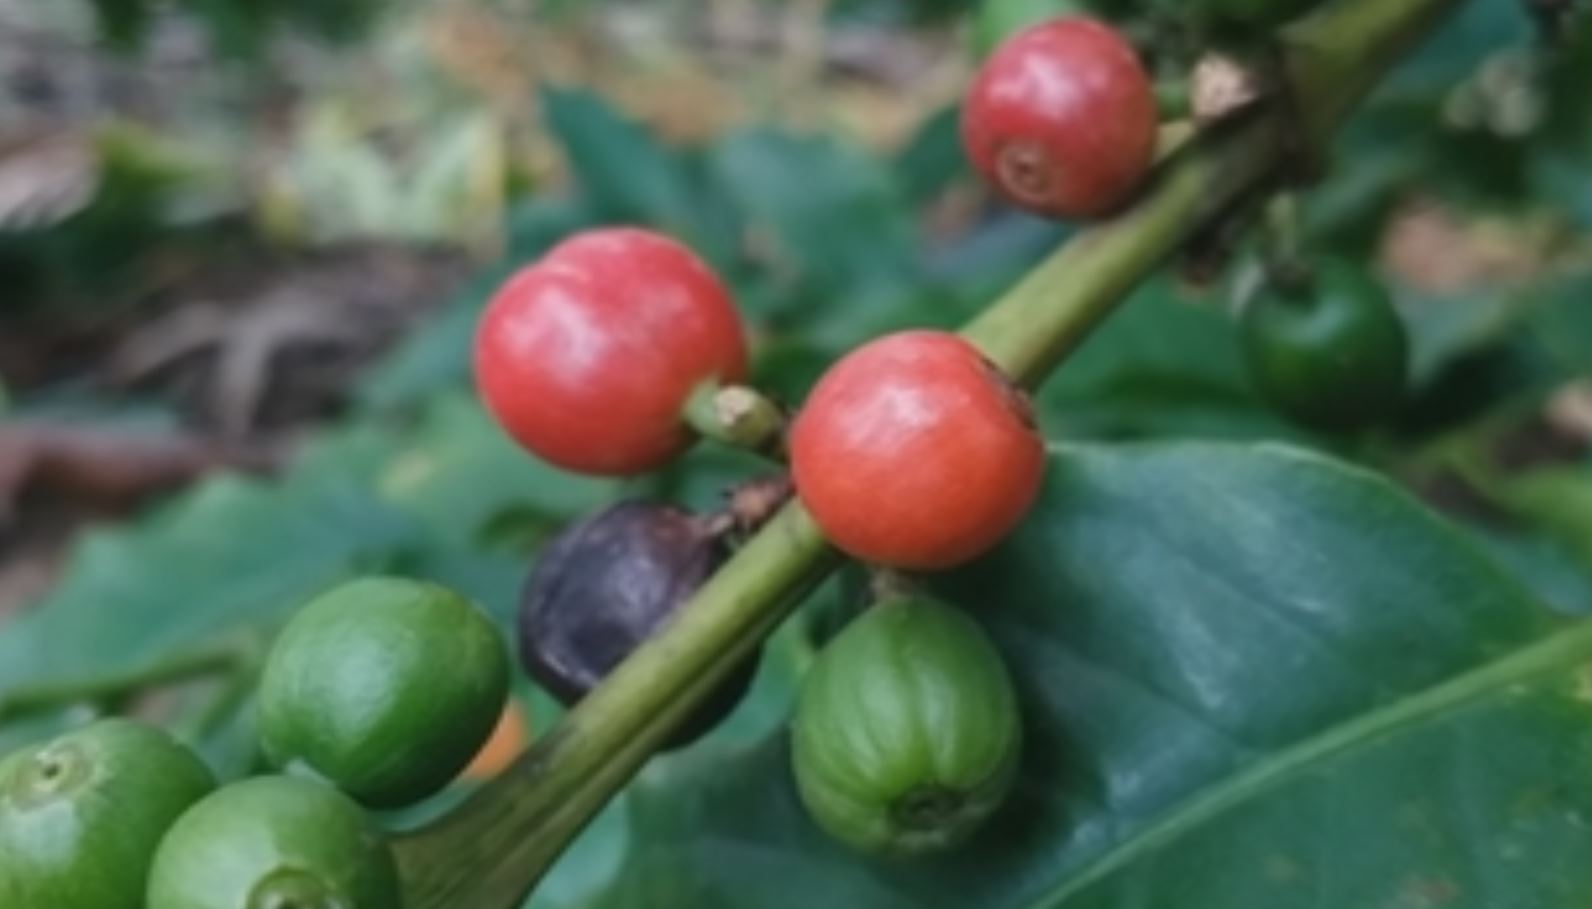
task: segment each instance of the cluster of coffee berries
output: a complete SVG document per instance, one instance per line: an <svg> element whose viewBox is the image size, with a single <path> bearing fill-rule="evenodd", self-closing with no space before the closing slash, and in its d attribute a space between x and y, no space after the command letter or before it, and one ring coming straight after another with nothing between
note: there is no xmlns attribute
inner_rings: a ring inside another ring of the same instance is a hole
<svg viewBox="0 0 1592 909"><path fill-rule="evenodd" d="M693 434L686 409L701 392L745 380L748 359L746 334L729 290L704 261L670 237L638 228L606 228L579 233L512 277L489 302L475 340L475 370L480 393L507 433L535 455L569 470L602 475L633 475L660 467L689 447ZM788 451L797 494L829 540L858 559L895 568L930 570L952 567L980 555L1013 528L1036 496L1045 453L1024 394L970 343L949 333L921 329L879 339L844 358L818 383L790 428ZM1112 29L1094 19L1072 16L1043 21L1008 38L987 60L968 91L962 129L969 158L995 188L1018 205L1050 217L1098 217L1124 206L1144 180L1154 157L1158 120L1154 89L1133 47Z"/></svg>
<svg viewBox="0 0 1592 909"><path fill-rule="evenodd" d="M395 857L367 812L410 806L446 788L483 747L502 713L510 682L507 649L491 620L456 593L419 581L376 576L341 585L301 608L274 644L260 676L257 719L261 751L274 772L222 786L193 751L158 729L126 719L105 719L0 759L0 906L33 909L398 909L402 904ZM626 478L661 468L687 451L703 427L692 411L711 397L727 422L750 410L748 333L728 287L707 263L675 239L644 228L616 227L578 232L514 275L489 301L473 343L479 395L508 435L533 454L569 471ZM839 360L817 383L775 445L789 457L789 485L826 539L849 555L880 568L918 572L951 569L987 553L1017 526L1040 493L1047 456L1027 393L969 340L941 330L906 330L871 341ZM911 856L964 843L1005 801L1017 776L1022 734L1016 686L990 636L959 609L923 596L895 594L869 607L825 646L803 681L792 724L791 763L799 797L818 826L861 851ZM1133 44L1101 20L1070 14L1026 24L994 46L966 93L960 129L968 160L1010 204L1045 218L1104 218L1129 206L1152 172L1160 123L1154 86ZM546 547L524 586L518 609L518 654L528 674L565 705L575 705L679 614L729 557L734 535L766 519L780 495L749 509L699 516L661 502L623 501L569 526ZM1384 288L1353 266L1333 262L1268 286L1243 313L1243 345L1258 386L1282 411L1311 426L1347 430L1387 415L1402 391L1409 344ZM721 722L751 686L761 651L751 646L664 745L684 747ZM1317 0L1202 0L1201 11L1215 30L1267 26L1313 7ZM1028 21L1029 11L1003 3L1001 17Z"/></svg>
<svg viewBox="0 0 1592 909"><path fill-rule="evenodd" d="M566 241L511 278L489 303L476 338L476 374L481 395L508 433L531 452L561 467L594 474L629 475L656 468L682 452L693 441L685 410L699 390L742 381L748 368L746 335L728 290L701 259L672 238L632 227L588 231ZM907 568L942 568L976 557L1014 526L1036 494L1044 452L1023 394L967 342L947 333L920 331L894 335L864 347L839 363L820 383L795 422L788 449L798 494L826 534L844 550L871 562ZM525 590L520 615L520 652L530 674L566 703L576 702L669 617L728 555L725 524L662 504L626 502L575 525L548 547ZM750 661L678 739L688 740L726 710L750 681Z"/></svg>
<svg viewBox="0 0 1592 909"><path fill-rule="evenodd" d="M607 228L577 234L513 276L489 302L476 336L475 363L478 390L509 436L549 463L594 475L630 476L659 468L691 446L695 427L687 412L703 394L746 381L749 346L731 294L705 262L670 237L637 228ZM783 439L796 496L828 540L849 555L879 567L916 571L946 570L980 556L1009 533L1033 504L1042 482L1047 453L1025 392L968 341L952 333L915 329L877 339L842 358L816 383ZM832 644L810 679L798 714L795 761L804 799L825 829L864 848L913 853L959 840L998 803L1012 777L1018 725L1004 668L976 625L939 603L913 602L879 605ZM1143 181L1153 159L1158 124L1154 91L1133 49L1111 29L1091 19L1061 18L1028 28L991 55L969 92L962 129L970 159L1004 196L1031 211L1057 217L1099 217L1124 206ZM630 500L568 527L544 552L524 588L519 611L520 657L530 675L567 704L576 703L683 608L729 554L729 529L744 523L688 513L663 503ZM840 703L859 679L900 696L873 704L878 711L939 717L945 728L923 728L903 749L930 748L932 739L968 736L989 746L942 750L939 762L877 754L876 774L899 785L870 799L839 798L834 767L856 765L844 752L859 729L893 721ZM725 716L749 685L758 658L754 651L675 734L671 745L688 743ZM878 662L900 642L915 657L909 665ZM935 704L908 705L915 692L937 692ZM960 698L954 679L973 680Z"/></svg>
<svg viewBox="0 0 1592 909"><path fill-rule="evenodd" d="M480 393L507 433L542 459L572 470L603 475L634 475L660 466L683 451L693 439L684 411L700 390L743 380L747 366L747 339L728 290L701 259L669 237L635 228L591 230L566 241L510 279L488 304L476 338L476 374ZM788 448L798 494L819 525L838 546L862 560L896 567L922 569L946 568L980 554L1011 529L1035 496L1044 452L1023 394L967 342L945 332L908 331L873 342L842 360L824 377L796 418Z"/></svg>
<svg viewBox="0 0 1592 909"><path fill-rule="evenodd" d="M658 468L691 446L695 426L687 412L701 396L745 380L748 360L745 333L728 290L703 261L674 239L634 227L577 234L513 276L488 303L474 346L478 389L507 434L532 453L566 469L600 475L632 475ZM1046 455L1026 394L973 345L955 334L920 329L882 337L842 358L816 385L790 425L785 444L794 491L825 536L843 551L872 564L910 570L938 570L962 564L991 548L1019 522L1039 492ZM804 799L822 827L864 849L911 854L959 842L999 804L1012 779L1019 733L1006 669L976 625L948 607L924 601L883 604L852 626L820 658L798 712L794 763ZM570 525L544 548L523 589L518 616L519 658L530 676L567 706L577 704L683 609L728 557L733 534L766 518L777 497L750 496L754 513L694 514L661 502L626 500ZM868 782L842 783L835 767L859 767L857 756L844 754L861 729L892 721L894 714L924 718L915 738L901 738L902 755L874 754L877 797L835 796L869 789ZM759 653L754 648L674 732L665 748L685 746L719 723L739 703L755 675ZM860 682L881 693L865 710L839 702ZM960 737L988 744L943 749L930 742ZM924 764L909 753L925 747L941 757ZM894 647L912 659L879 662Z"/></svg>
<svg viewBox="0 0 1592 909"><path fill-rule="evenodd" d="M364 810L403 807L432 795L453 780L487 740L504 706L509 679L506 649L494 625L474 605L444 588L400 578L371 577L342 584L307 604L290 620L268 655L259 687L257 727L262 750L276 772L220 786L200 757L159 729L127 719L102 720L6 757L0 768L0 905L57 909L398 909L402 906L394 855Z"/></svg>
<svg viewBox="0 0 1592 909"><path fill-rule="evenodd" d="M1037 215L1081 220L1111 213L1129 203L1151 167L1158 126L1154 88L1133 47L1108 25L1081 15L1033 15L1071 0L990 4L991 31L1004 32L1003 20L1026 22L994 46L967 95L961 129L969 158L991 186L1012 203ZM1402 401L1409 353L1407 335L1385 289L1363 268L1334 259L1306 269L1295 263L1272 271L1260 293L1248 301L1240 321L1242 346L1255 386L1278 411L1302 425L1332 433L1361 428L1393 415ZM1187 12L1214 36L1251 35L1309 11L1318 0L1204 0Z"/></svg>

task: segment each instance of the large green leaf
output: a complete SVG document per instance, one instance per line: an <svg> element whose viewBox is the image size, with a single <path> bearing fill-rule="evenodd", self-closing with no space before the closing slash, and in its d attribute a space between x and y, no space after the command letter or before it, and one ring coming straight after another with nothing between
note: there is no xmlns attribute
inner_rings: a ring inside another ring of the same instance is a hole
<svg viewBox="0 0 1592 909"><path fill-rule="evenodd" d="M580 88L547 86L542 89L541 99L547 127L563 146L571 169L602 215L620 218L638 218L657 223L689 221L691 208L690 189L679 165L668 150L645 128L620 114L601 97Z"/></svg>
<svg viewBox="0 0 1592 909"><path fill-rule="evenodd" d="M1475 67L1500 48L1511 44L1522 45L1531 40L1531 22L1523 3L1493 3L1480 0L1467 3L1429 38L1425 45L1396 68L1380 89L1381 98L1421 95L1438 96L1452 89L1455 83L1471 75Z"/></svg>
<svg viewBox="0 0 1592 909"><path fill-rule="evenodd" d="M1558 368L1571 375L1592 373L1592 306L1587 303L1592 294L1592 273L1583 272L1565 276L1551 285L1531 313L1529 329L1547 358Z"/></svg>
<svg viewBox="0 0 1592 909"><path fill-rule="evenodd" d="M1592 614L1592 562L1562 539L1529 530L1473 527L1471 531L1474 539L1500 563L1558 609L1564 612L1582 615Z"/></svg>
<svg viewBox="0 0 1592 909"><path fill-rule="evenodd" d="M613 485L568 475L532 459L506 439L473 399L463 394L437 398L419 420L402 428L372 424L330 435L314 446L277 481L224 476L210 480L138 524L94 532L74 551L61 584L20 620L0 630L0 700L22 685L75 682L137 671L179 652L229 639L241 632L268 630L311 595L351 574L369 571L401 571L456 586L506 619L526 570L527 554L548 530L613 496ZM48 729L48 724L13 724L0 728L0 752ZM501 533L504 523L531 524L531 533Z"/></svg>
<svg viewBox="0 0 1592 909"><path fill-rule="evenodd" d="M263 619L293 605L298 598L340 577L363 558L401 544L416 530L411 520L370 495L365 478L390 453L390 443L379 432L357 431L330 439L310 452L281 484L226 475L211 481L136 527L92 531L75 550L64 578L46 600L0 633L0 692L17 683L128 668L232 626L240 619Z"/></svg>
<svg viewBox="0 0 1592 909"><path fill-rule="evenodd" d="M1577 905L1591 886L1592 708L1584 667L1592 657L1592 628L1561 619L1494 567L1467 539L1381 478L1285 446L1186 445L1066 448L1055 456L1044 498L1025 527L992 556L944 581L940 591L985 621L1012 663L1024 704L1029 739L1019 791L988 831L964 851L913 865L863 859L826 840L807 820L793 794L782 735L736 755L702 754L657 767L629 792L634 844L622 874L594 905L730 907L1124 907L1198 909L1295 906L1532 908Z"/></svg>
<svg viewBox="0 0 1592 909"><path fill-rule="evenodd" d="M561 144L583 191L601 217L610 220L651 224L678 236L715 264L725 263L735 255L735 228L717 207L709 204L703 178L687 159L666 147L647 128L621 114L601 97L581 89L546 86L541 93L546 125Z"/></svg>
<svg viewBox="0 0 1592 909"><path fill-rule="evenodd" d="M379 500L369 487L369 478L390 455L392 440L381 431L362 429L331 436L312 448L280 482L228 476L217 477L135 525L92 531L75 547L62 580L41 603L0 631L0 700L26 685L59 684L136 672L178 652L265 630L311 594L360 569L378 567L418 538L418 526L409 516ZM51 713L0 728L0 752L47 732L65 717ZM248 766L231 737L219 747L231 757L221 762L229 772Z"/></svg>
<svg viewBox="0 0 1592 909"><path fill-rule="evenodd" d="M825 292L850 294L848 299L827 301L830 309L841 307L856 311L856 295L886 293L913 280L915 264L911 221L887 166L858 147L827 136L791 134L764 128L747 130L727 137L714 150L709 166L729 196L746 215L750 223L770 234L779 263Z"/></svg>
<svg viewBox="0 0 1592 909"><path fill-rule="evenodd" d="M472 395L461 393L437 397L402 449L398 451L378 479L381 496L418 520L423 529L420 541L398 560L397 569L462 591L509 624L533 551L562 524L615 496L616 484L563 472L525 453L503 433Z"/></svg>
<svg viewBox="0 0 1592 909"><path fill-rule="evenodd" d="M927 203L958 181L971 178L972 172L964 152L960 133L961 105L951 105L936 112L923 121L914 135L896 156L893 169L896 182L902 195L914 205Z"/></svg>

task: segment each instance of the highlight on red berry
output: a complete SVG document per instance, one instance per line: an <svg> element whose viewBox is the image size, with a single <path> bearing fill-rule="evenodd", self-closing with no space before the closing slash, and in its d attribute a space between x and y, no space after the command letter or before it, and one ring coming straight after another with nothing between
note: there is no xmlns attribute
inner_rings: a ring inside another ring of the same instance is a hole
<svg viewBox="0 0 1592 909"><path fill-rule="evenodd" d="M1018 32L995 51L979 70L966 97L962 115L962 138L970 161L991 185L1013 204L1037 214L1054 218L1087 219L1108 214L1125 204L1153 164L1159 117L1153 86L1134 48L1110 27L1087 17L1066 17L1047 21Z"/></svg>
<svg viewBox="0 0 1592 909"><path fill-rule="evenodd" d="M600 475L634 475L662 465L690 445L692 438L680 415L694 387L709 381L734 382L744 377L747 357L744 328L728 290L710 268L684 245L662 234L634 227L586 230L555 247L543 259L517 272L491 299L475 335L475 374L480 395L506 431L529 451L565 469Z"/></svg>
<svg viewBox="0 0 1592 909"><path fill-rule="evenodd" d="M978 556L1003 538L1027 512L1039 489L1046 457L1026 396L969 342L948 332L917 330L889 335L859 348L837 363L819 382L794 423L790 446L791 462L798 495L830 541L856 558L891 567L926 570L950 567Z"/></svg>

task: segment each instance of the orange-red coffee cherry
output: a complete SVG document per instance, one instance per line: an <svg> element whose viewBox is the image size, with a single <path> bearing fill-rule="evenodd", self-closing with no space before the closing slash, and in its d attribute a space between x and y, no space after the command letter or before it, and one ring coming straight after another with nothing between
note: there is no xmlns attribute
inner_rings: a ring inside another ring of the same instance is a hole
<svg viewBox="0 0 1592 909"><path fill-rule="evenodd" d="M1006 535L1030 507L1041 481L1046 454L1026 397L967 341L945 332L920 330L894 334L869 343L842 359L819 381L793 426L790 451L797 492L821 529L834 544L857 558L887 566L922 570L946 568L978 556Z"/></svg>
<svg viewBox="0 0 1592 909"><path fill-rule="evenodd" d="M1158 124L1158 112L1153 87L1134 49L1114 30L1090 18L1066 16L1023 29L999 47L979 71L966 98L962 116L962 135L967 154L978 171L1005 197L1019 207L1047 217L1082 219L1104 216L1123 205L1148 172L1153 160Z"/></svg>
<svg viewBox="0 0 1592 909"><path fill-rule="evenodd" d="M747 359L744 329L728 290L703 261L683 245L664 235L636 228L608 228L585 231L553 248L544 258L516 273L489 302L475 338L475 372L480 395L508 433L532 453L569 470L602 475L632 475L660 466L689 446L692 436L680 417L687 398L698 384L708 380L737 381L743 377Z"/></svg>

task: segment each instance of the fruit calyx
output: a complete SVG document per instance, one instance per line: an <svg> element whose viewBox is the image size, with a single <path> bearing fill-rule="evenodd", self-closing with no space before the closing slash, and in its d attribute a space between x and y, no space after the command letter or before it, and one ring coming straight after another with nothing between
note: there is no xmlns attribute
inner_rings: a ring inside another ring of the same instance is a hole
<svg viewBox="0 0 1592 909"><path fill-rule="evenodd" d="M1027 141L1017 141L1004 144L997 153L996 166L1001 184L1020 204L1037 207L1046 205L1060 180L1061 165L1053 160L1038 143Z"/></svg>
<svg viewBox="0 0 1592 909"><path fill-rule="evenodd" d="M80 744L63 740L44 748L28 759L10 781L8 795L12 801L24 809L30 809L73 792L89 783L93 776L94 766L93 759Z"/></svg>
<svg viewBox="0 0 1592 909"><path fill-rule="evenodd" d="M294 868L281 868L264 877L251 889L246 909L346 909L347 904L318 877L310 872Z"/></svg>
<svg viewBox="0 0 1592 909"><path fill-rule="evenodd" d="M915 787L897 799L892 808L892 816L899 826L907 830L936 831L944 829L950 821L961 813L966 803L963 794L945 787L933 785Z"/></svg>

